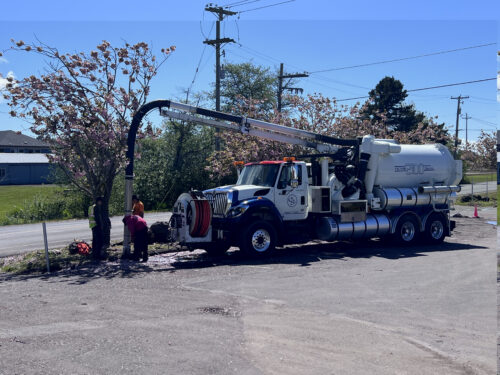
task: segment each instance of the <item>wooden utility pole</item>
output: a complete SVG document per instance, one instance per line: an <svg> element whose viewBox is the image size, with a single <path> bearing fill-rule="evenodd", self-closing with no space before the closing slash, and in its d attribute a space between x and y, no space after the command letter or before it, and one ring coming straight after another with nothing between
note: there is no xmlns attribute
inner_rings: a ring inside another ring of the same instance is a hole
<svg viewBox="0 0 500 375"><path fill-rule="evenodd" d="M461 112L461 104L463 104L462 98L463 99L467 99L470 97L468 96L464 96L460 95L457 97L451 97L452 100L457 100L457 106L456 123L454 149L454 158L456 159L458 152L458 140L459 124L459 120Z"/></svg>
<svg viewBox="0 0 500 375"><path fill-rule="evenodd" d="M296 92L303 91L303 88L289 87L287 86L289 82L283 85L283 79L302 78L308 77L310 76L306 73L284 74L284 64L280 62L280 70L278 78L277 106L278 112L281 112L282 108L282 94L285 89L291 91L295 90Z"/></svg>
<svg viewBox="0 0 500 375"><path fill-rule="evenodd" d="M205 7L205 11L210 12L217 16L216 25L216 38L211 40L206 40L202 43L209 45L215 46L216 57L216 61L215 68L216 72L215 83L215 90L216 110L220 112L220 89L221 67L220 61L221 51L221 45L227 43L235 43L235 40L231 38L221 38L220 31L220 24L223 20L225 16L237 15L237 13L216 5L211 4ZM219 151L220 149L220 139L218 134L216 134L215 145L216 150ZM216 129L216 133L219 133L219 129Z"/></svg>
<svg viewBox="0 0 500 375"><path fill-rule="evenodd" d="M467 151L468 149L468 120L471 119L470 115L469 117L467 112L464 118L462 115L462 118L466 120L466 124L465 131L466 142L465 147Z"/></svg>

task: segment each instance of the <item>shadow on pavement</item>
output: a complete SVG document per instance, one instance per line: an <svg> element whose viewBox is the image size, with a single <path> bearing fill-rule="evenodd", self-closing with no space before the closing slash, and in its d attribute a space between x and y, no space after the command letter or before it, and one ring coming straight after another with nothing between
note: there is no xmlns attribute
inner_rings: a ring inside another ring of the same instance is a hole
<svg viewBox="0 0 500 375"><path fill-rule="evenodd" d="M227 265L236 266L274 264L293 264L304 267L309 266L313 263L331 259L347 260L347 258L365 258L378 257L395 260L403 258L426 256L426 253L437 252L482 249L487 249L487 247L468 244L452 243L445 242L439 245L418 245L410 247L395 246L379 240L369 240L360 242L310 243L300 245L292 245L278 249L272 256L264 258L249 258L239 251L231 252L225 256L214 258L204 254L193 256L178 257L175 262L171 262L171 266L176 269L201 268Z"/></svg>
<svg viewBox="0 0 500 375"><path fill-rule="evenodd" d="M150 257L150 263L139 263L127 260L115 262L90 263L77 269L61 271L49 274L20 275L16 274L0 274L0 282L17 281L26 281L32 279L39 279L51 282L65 282L78 285L85 284L97 279L130 278L141 277L150 272L167 272L172 273L182 269L205 268L223 266L237 266L275 264L286 264L306 267L314 263L329 260L342 260L346 261L350 258L365 258L378 257L395 260L403 258L426 256L426 253L452 251L483 249L487 249L487 247L468 244L452 243L445 242L439 245L427 246L423 245L408 247L395 246L379 240L369 240L360 242L310 243L299 245L292 245L277 249L272 256L264 258L249 258L239 251L231 251L226 255L218 257L213 257L203 252L191 252L169 253L153 256L167 261L154 262Z"/></svg>

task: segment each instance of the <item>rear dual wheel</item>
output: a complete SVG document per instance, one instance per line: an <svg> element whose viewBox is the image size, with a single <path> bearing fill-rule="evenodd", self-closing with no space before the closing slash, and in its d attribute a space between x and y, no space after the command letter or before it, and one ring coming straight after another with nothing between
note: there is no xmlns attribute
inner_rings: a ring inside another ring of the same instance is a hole
<svg viewBox="0 0 500 375"><path fill-rule="evenodd" d="M415 217L411 215L403 215L398 221L395 232L392 236L392 241L399 245L413 245L417 243L419 239L420 235L419 224Z"/></svg>
<svg viewBox="0 0 500 375"><path fill-rule="evenodd" d="M447 225L447 221L443 214L437 213L436 212L431 214L428 218L426 222L426 226L424 234L424 242L431 244L438 244L443 242L446 235L445 229Z"/></svg>
<svg viewBox="0 0 500 375"><path fill-rule="evenodd" d="M445 216L439 212L435 212L430 214L427 220L424 232L420 232L420 226L416 218L411 215L405 215L399 219L395 232L392 237L394 242L400 245L413 245L417 243L421 240L425 243L430 244L438 244L443 242L446 236L446 230L447 222Z"/></svg>

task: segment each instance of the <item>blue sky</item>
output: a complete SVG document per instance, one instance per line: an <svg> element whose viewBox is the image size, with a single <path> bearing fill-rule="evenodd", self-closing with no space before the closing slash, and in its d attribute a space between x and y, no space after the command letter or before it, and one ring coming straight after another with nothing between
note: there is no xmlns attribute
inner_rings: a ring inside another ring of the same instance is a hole
<svg viewBox="0 0 500 375"><path fill-rule="evenodd" d="M287 72L312 71L368 63L496 42L500 39L497 21L490 16L500 14L496 2L437 1L433 2L398 2L380 1L376 2L358 1L344 2L299 0L278 6L244 13L223 22L223 34L240 42L225 47L225 62L249 61L275 69L283 61ZM19 3L3 4L0 27L0 50L8 49L10 37L29 41L36 36L47 44L56 46L62 51L90 50L104 39L118 45L124 39L130 42L144 41L152 43L156 50L176 44L177 48L154 82L150 98L176 98L190 84L204 47L202 42L212 27L213 15L203 13L204 1L193 0L182 3L170 1L142 2L121 1L119 6L106 2L88 1L85 6L77 9L68 1L28 2L19 13ZM487 47L392 63L315 74L299 81L306 93L318 92L339 99L363 96L384 76L389 75L401 80L407 89L411 89L495 77L498 69L496 56L497 44ZM436 115L450 127L455 124L456 102L449 96L469 95L462 108L473 118L469 122L469 137L473 139L479 134L479 129L494 130L498 111L496 99L497 85L495 81L490 82L410 93L408 100L430 115ZM32 55L8 52L0 66L0 73L5 77L10 71L18 78L43 71L43 62ZM206 47L198 75L193 87L194 91L208 90L214 78L214 52L212 47ZM29 133L29 125L6 114L8 107L0 102L0 130L13 129ZM233 8L237 10L250 9L284 0L259 0L252 4ZM152 11L148 12L145 3L150 4ZM222 5L237 1L226 0Z"/></svg>

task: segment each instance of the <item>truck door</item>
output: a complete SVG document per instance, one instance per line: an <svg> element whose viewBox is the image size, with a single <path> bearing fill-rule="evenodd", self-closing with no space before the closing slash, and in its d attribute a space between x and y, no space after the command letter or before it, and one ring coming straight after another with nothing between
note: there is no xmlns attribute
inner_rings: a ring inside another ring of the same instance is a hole
<svg viewBox="0 0 500 375"><path fill-rule="evenodd" d="M283 220L302 220L306 218L308 213L307 204L307 171L304 163L294 163L296 162L283 164L279 177L276 182L275 195L275 204L283 218Z"/></svg>

